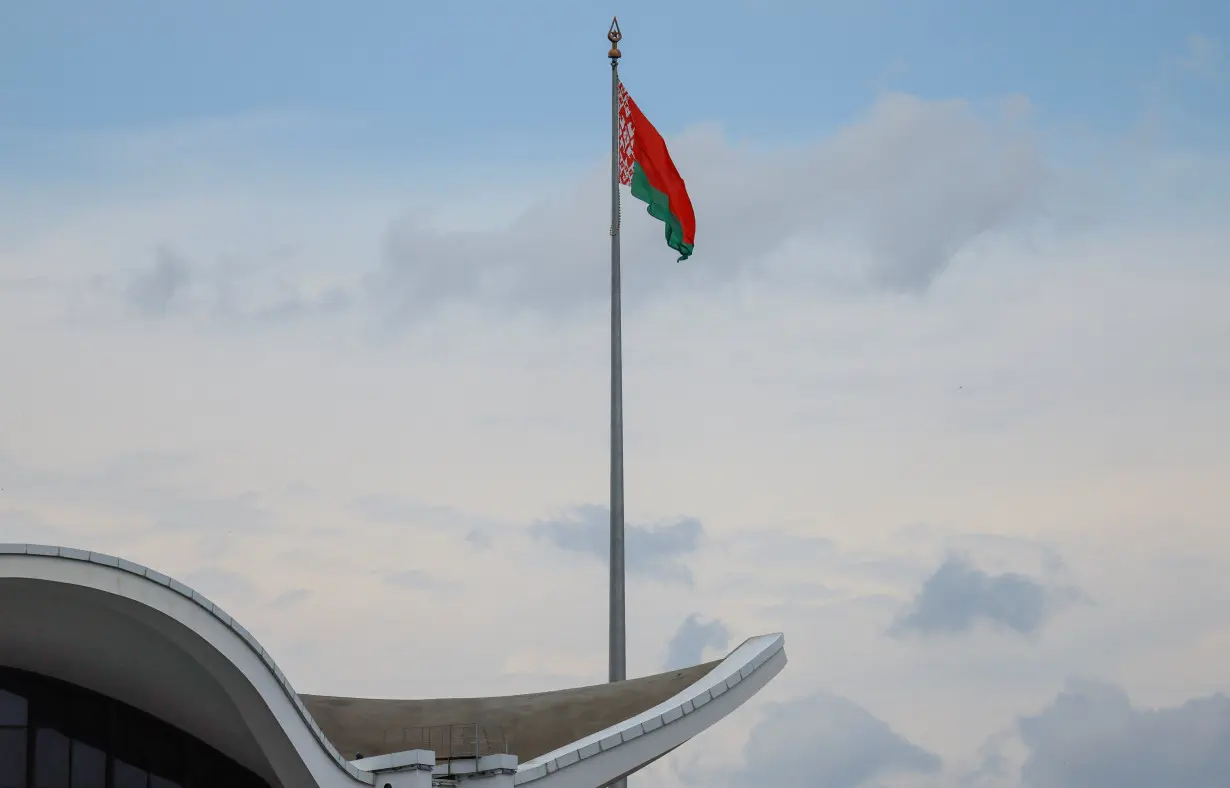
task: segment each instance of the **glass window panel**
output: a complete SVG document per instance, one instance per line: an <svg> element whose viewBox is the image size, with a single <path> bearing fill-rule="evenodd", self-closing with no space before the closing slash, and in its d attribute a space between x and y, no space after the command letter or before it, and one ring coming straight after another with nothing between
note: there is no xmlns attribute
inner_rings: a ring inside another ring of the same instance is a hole
<svg viewBox="0 0 1230 788"><path fill-rule="evenodd" d="M211 749L201 743L195 743L189 752L188 767L186 776L188 784L194 788L201 786L209 788L219 783L218 757Z"/></svg>
<svg viewBox="0 0 1230 788"><path fill-rule="evenodd" d="M65 734L68 720L68 701L71 696L67 686L55 681L43 681L32 686L27 696L30 702L30 728L49 728Z"/></svg>
<svg viewBox="0 0 1230 788"><path fill-rule="evenodd" d="M181 760L181 744L186 735L174 727L153 718L148 718L144 734L145 744L144 752L146 760L142 765L153 775L169 780L177 781L182 777Z"/></svg>
<svg viewBox="0 0 1230 788"><path fill-rule="evenodd" d="M100 696L87 692L77 692L71 700L69 722L65 732L74 739L97 749L106 749L107 743L106 733L107 729L107 702Z"/></svg>
<svg viewBox="0 0 1230 788"><path fill-rule="evenodd" d="M113 762L113 788L147 788L148 776L146 771L118 759Z"/></svg>
<svg viewBox="0 0 1230 788"><path fill-rule="evenodd" d="M69 788L69 763L70 741L65 735L52 729L40 728L36 732L34 763L35 770L34 788Z"/></svg>
<svg viewBox="0 0 1230 788"><path fill-rule="evenodd" d="M0 730L0 788L26 788L26 769L27 745L26 728L7 728Z"/></svg>
<svg viewBox="0 0 1230 788"><path fill-rule="evenodd" d="M28 703L26 698L22 696L4 689L0 689L0 726L23 726L27 724L27 715Z"/></svg>
<svg viewBox="0 0 1230 788"><path fill-rule="evenodd" d="M109 745L110 752L116 761L121 761L128 765L145 770L147 766L146 756L148 727L145 716L133 708L117 703L112 705Z"/></svg>
<svg viewBox="0 0 1230 788"><path fill-rule="evenodd" d="M269 788L265 781L201 741L164 722L119 702L52 678L0 666L0 720L24 722L26 727L0 724L0 788L236 788Z"/></svg>
<svg viewBox="0 0 1230 788"><path fill-rule="evenodd" d="M75 739L72 743L71 759L72 763L71 780L71 788L105 788L106 776L106 755L104 751Z"/></svg>

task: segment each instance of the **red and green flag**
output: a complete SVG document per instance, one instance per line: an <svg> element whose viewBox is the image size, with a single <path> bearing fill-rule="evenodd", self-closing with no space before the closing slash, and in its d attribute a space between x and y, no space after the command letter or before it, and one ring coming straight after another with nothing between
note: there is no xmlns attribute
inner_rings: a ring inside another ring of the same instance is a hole
<svg viewBox="0 0 1230 788"><path fill-rule="evenodd" d="M695 216L685 183L675 166L662 136L647 119L620 82L618 89L619 113L618 117L619 167L619 183L631 186L632 196L646 203L648 213L665 224L666 244L680 254L679 261L685 260L694 252Z"/></svg>

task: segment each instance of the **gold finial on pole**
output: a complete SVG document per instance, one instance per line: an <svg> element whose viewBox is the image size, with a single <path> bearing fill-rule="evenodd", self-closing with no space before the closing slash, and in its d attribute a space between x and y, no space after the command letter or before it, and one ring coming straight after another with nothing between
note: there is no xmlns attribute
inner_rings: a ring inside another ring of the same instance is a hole
<svg viewBox="0 0 1230 788"><path fill-rule="evenodd" d="M611 42L611 47L608 53L608 57L613 61L618 60L621 56L621 52L618 45L622 38L622 34L620 30L617 18L613 18L612 23L607 35L608 40Z"/></svg>

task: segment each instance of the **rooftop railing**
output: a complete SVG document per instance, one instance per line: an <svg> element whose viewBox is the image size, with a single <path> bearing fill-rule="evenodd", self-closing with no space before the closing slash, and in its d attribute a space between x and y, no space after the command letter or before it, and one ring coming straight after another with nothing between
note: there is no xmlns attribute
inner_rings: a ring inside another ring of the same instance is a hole
<svg viewBox="0 0 1230 788"><path fill-rule="evenodd" d="M458 724L384 729L383 734L383 744L386 751L392 752L419 749L435 751L437 763L448 760L476 758L497 754L507 754L509 750L507 739L501 727L477 723Z"/></svg>

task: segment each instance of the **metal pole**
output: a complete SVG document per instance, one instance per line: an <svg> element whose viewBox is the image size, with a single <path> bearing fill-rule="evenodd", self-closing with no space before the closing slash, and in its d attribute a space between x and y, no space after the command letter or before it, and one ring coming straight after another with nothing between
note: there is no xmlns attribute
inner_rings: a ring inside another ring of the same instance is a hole
<svg viewBox="0 0 1230 788"><path fill-rule="evenodd" d="M622 375L619 172L620 162L619 139L619 82L618 65L621 54L618 44L622 38L617 19L613 19L608 35L612 93L611 226L611 350L610 433L610 542L609 559L610 581L609 604L609 682L626 680L625 566ZM620 779L610 784L611 788L627 788L627 779Z"/></svg>
<svg viewBox="0 0 1230 788"><path fill-rule="evenodd" d="M625 571L623 442L622 373L619 176L619 84L618 65L621 54L618 45L622 37L617 20L613 20L608 36L611 46L608 55L611 65L612 105L611 214L611 361L610 422L610 546L609 567L610 571L609 622L609 682L626 680Z"/></svg>

